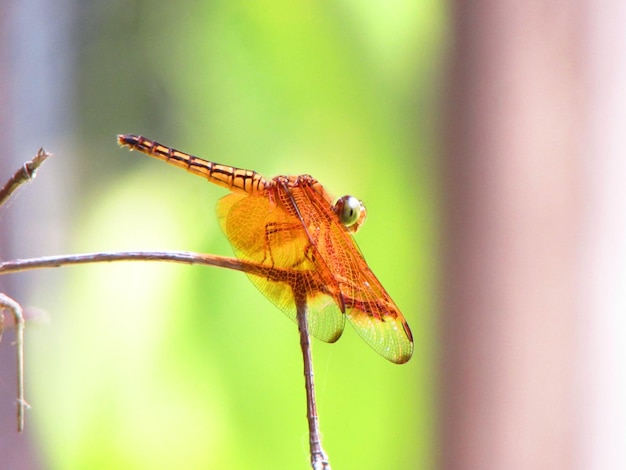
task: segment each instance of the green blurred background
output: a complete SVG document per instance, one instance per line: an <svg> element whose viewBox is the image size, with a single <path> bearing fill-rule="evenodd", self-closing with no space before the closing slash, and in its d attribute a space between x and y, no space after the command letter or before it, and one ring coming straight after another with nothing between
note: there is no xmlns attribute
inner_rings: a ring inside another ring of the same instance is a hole
<svg viewBox="0 0 626 470"><path fill-rule="evenodd" d="M433 467L435 384L434 367L436 248L436 151L446 24L444 5L434 1L363 2L340 0L315 2L257 2L223 1L163 2L134 1L66 2L48 22L62 21L68 29L66 75L69 94L60 102L69 118L60 123L50 118L49 140L27 139L25 160L42 144L57 154L41 170L36 186L46 180L52 191L64 191L59 245L64 253L113 250L185 250L229 255L233 253L218 226L213 207L225 191L180 170L116 146L117 133L141 134L200 157L256 171L269 178L278 174L313 174L333 195L352 194L366 202L369 220L355 238L371 267L403 312L415 335L415 355L407 365L395 366L373 352L348 326L340 342L330 345L314 340L314 363L323 443L335 469L404 469ZM48 311L50 324L32 326L27 333L27 397L33 407L26 421L41 468L62 469L224 469L307 468L308 452L304 386L297 328L240 274L217 269L152 263L119 263L52 270L32 277L15 277L27 296L18 300ZM27 257L61 253L42 251L36 240L12 256ZM56 166L64 168L63 183L46 178ZM23 189L19 199L29 199L31 187Z"/></svg>

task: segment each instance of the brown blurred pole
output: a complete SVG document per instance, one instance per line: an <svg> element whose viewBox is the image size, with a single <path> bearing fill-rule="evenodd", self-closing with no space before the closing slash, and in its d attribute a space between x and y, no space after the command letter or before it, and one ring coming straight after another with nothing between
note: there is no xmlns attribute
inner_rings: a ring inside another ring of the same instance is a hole
<svg viewBox="0 0 626 470"><path fill-rule="evenodd" d="M442 332L441 432L439 444L440 468L454 470L552 470L576 468L577 448L575 429L577 396L573 368L579 310L578 280L581 221L580 166L583 119L581 41L584 32L584 4L577 1L515 1L487 0L469 2L457 1L452 3L453 29L448 110L444 131L447 144L445 166L445 224Z"/></svg>

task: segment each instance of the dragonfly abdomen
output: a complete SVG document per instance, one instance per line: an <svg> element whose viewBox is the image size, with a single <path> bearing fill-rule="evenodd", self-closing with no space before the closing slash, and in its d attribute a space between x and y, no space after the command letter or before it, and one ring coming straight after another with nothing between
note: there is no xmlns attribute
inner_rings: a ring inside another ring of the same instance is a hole
<svg viewBox="0 0 626 470"><path fill-rule="evenodd" d="M238 192L244 192L248 194L253 194L260 191L265 191L268 182L256 172L216 163L202 159L166 146L145 137L129 134L118 135L118 142L122 145L162 160L173 165L184 169L191 173L198 175L219 186Z"/></svg>

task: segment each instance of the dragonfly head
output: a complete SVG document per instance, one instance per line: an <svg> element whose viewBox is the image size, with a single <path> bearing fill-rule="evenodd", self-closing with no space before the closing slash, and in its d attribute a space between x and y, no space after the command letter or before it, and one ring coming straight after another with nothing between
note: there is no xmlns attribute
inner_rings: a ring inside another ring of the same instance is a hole
<svg viewBox="0 0 626 470"><path fill-rule="evenodd" d="M335 203L332 210L337 214L341 223L352 233L357 232L365 220L366 216L366 209L362 201L352 196L346 195L339 198Z"/></svg>

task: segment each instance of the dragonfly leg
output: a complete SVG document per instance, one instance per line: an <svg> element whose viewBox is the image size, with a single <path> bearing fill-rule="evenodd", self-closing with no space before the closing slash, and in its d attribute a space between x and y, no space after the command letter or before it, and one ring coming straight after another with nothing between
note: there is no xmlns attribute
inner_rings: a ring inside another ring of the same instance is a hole
<svg viewBox="0 0 626 470"><path fill-rule="evenodd" d="M301 224L283 223L272 222L267 224L266 223L264 236L265 238L265 250L264 257L260 263L264 265L268 258L273 268L276 265L272 251L272 245L281 246L285 244L285 241L280 238L284 232L288 232L301 230ZM294 263L293 263L291 267L296 267L306 260L304 258ZM296 240L296 237L292 238Z"/></svg>

